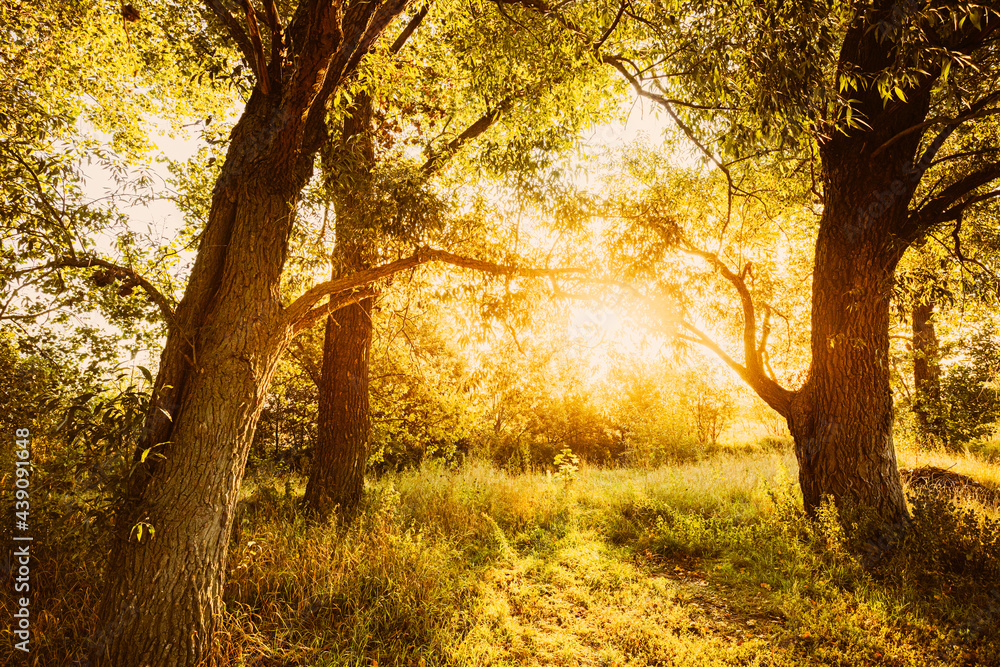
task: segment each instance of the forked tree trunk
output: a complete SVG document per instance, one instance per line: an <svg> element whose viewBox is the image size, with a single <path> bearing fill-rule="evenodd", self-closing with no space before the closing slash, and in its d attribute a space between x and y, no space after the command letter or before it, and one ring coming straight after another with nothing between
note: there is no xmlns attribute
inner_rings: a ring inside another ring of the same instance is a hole
<svg viewBox="0 0 1000 667"><path fill-rule="evenodd" d="M927 296L912 307L912 337L914 394L913 410L917 419L918 437L923 444L932 444L943 436L941 409L939 349L934 324L934 301Z"/></svg>
<svg viewBox="0 0 1000 667"><path fill-rule="evenodd" d="M320 0L301 0L288 24L279 30L273 15L268 20L274 42L270 63L221 3L212 5L253 67L258 82L231 136L226 159L214 190L210 212L185 294L172 318L155 385L144 436L123 506L116 515L116 542L105 574L106 584L99 610L99 626L84 648L83 664L117 667L194 667L208 660L220 614L228 542L247 455L278 358L296 332L328 311L314 308L319 298L336 290L331 286L317 288L283 308L280 287L297 200L312 172L314 156L326 137L326 102L407 1L333 3Z"/></svg>

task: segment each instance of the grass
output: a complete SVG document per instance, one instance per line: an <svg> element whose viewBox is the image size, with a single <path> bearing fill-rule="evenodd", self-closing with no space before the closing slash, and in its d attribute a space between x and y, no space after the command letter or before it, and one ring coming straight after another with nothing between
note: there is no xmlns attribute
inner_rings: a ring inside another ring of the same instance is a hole
<svg viewBox="0 0 1000 667"><path fill-rule="evenodd" d="M300 480L279 487L246 483L230 549L225 592L226 615L213 657L224 665L380 665L618 665L1000 665L999 542L988 529L996 510L977 507L984 519L962 524L959 509L916 507L924 522L877 566L863 568L848 547L851 540L829 510L814 523L801 515L794 458L785 448L756 447L751 453L723 453L697 462L651 470L580 469L569 476L537 474L511 475L474 460L457 471L434 466L387 476L370 484L358 522L348 527L307 524L296 511L303 489ZM38 664L62 664L70 644L85 636L90 616L70 611L93 602L97 590L91 569L80 575L59 575L74 586L66 591L47 590L37 608L59 609L63 635L39 618ZM996 481L997 469L968 455L903 453L899 464L950 467L985 481Z"/></svg>

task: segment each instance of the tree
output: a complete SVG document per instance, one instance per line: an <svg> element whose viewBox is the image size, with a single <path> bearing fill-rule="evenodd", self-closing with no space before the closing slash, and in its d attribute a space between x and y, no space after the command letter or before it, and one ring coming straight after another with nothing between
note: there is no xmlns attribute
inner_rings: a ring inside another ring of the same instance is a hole
<svg viewBox="0 0 1000 667"><path fill-rule="evenodd" d="M896 465L892 435L893 405L889 382L889 303L896 266L907 249L933 228L957 220L975 204L1000 196L992 186L1000 177L997 137L982 128L1000 110L994 82L1000 65L996 40L1000 16L989 4L940 2L918 4L878 0L847 3L659 3L621 6L620 13L648 38L635 48L623 43L595 49L595 56L616 69L640 95L661 107L725 182L727 194L715 251L693 244L675 218L655 211L638 212L664 243L701 259L735 289L741 302L743 362L737 361L687 319L680 326L685 336L717 353L754 391L785 418L794 437L805 506L812 513L825 496L866 511L886 523L902 522L907 514ZM738 201L763 201L749 169L809 179L821 204L812 275L811 359L805 383L793 390L780 385L768 370L766 356L773 308L754 296L753 263L732 267L723 242ZM534 1L525 3L575 30L575 17ZM596 46L601 41L585 35L583 41Z"/></svg>
<svg viewBox="0 0 1000 667"><path fill-rule="evenodd" d="M795 442L805 506L812 512L827 494L892 523L906 516L892 439L893 412L888 369L889 297L896 265L908 247L934 227L956 219L975 202L1000 195L984 187L1000 178L1000 163L991 160L997 149L996 137L970 137L948 143L957 130L995 112L998 96L989 83L998 67L995 34L1000 25L1000 15L987 6L928 3L919 7L891 1L852 5L840 42L835 70L825 73L844 89L855 88L843 114L858 122L836 123L832 117L817 137L822 175L823 206L814 259L810 371L805 383L793 392L782 387L766 374L761 354L766 346L766 326L758 339L755 308L742 273L730 270L713 253L702 253L740 293L744 317L744 364L730 363L760 396L787 418ZM968 67L960 81L947 79L951 64ZM943 146L966 150L943 154ZM956 105L950 91L961 91Z"/></svg>
<svg viewBox="0 0 1000 667"><path fill-rule="evenodd" d="M405 91L389 83L389 90L362 90L357 94L338 141L330 143L323 159L336 219L336 243L333 260L334 278L369 266L380 257L419 239L449 240L442 230L454 228L442 219L449 214L428 184L466 146L494 129L508 132L507 143L522 152L516 159L493 169L503 172L541 171L550 162L546 155L568 148L582 125L601 116L604 97L595 94L588 102L583 93L606 81L592 61L566 63L552 55L572 51L573 40L549 28L555 38L541 42L534 33L513 37L501 17L493 16L487 2L481 13L468 10L435 12L429 20L427 7L418 12L388 50L389 57L396 56L409 40L421 62L417 91ZM327 319L319 397L316 445L304 502L309 513L324 519L335 506L348 517L361 499L371 424L369 400L369 358L372 341L372 307L379 296L378 292L338 310ZM425 161L411 165L409 173L398 174L406 157L377 145L391 142L384 127L374 127L374 117L401 113L414 146L421 146ZM524 67L525 52L533 52L538 64L514 77L509 72ZM424 21L431 21L429 40L410 39ZM389 98L397 108L374 109L374 96ZM543 121L539 110L556 109L560 112ZM526 162L523 152L536 152L535 162ZM491 62L489 69L477 66L480 61ZM564 102L575 99L576 104L567 110ZM386 162L392 163L390 175L386 173ZM397 61L397 71L407 67ZM475 235L463 229L465 238Z"/></svg>
<svg viewBox="0 0 1000 667"><path fill-rule="evenodd" d="M151 398L144 442L137 451L123 510L116 520L117 542L109 561L98 629L86 649L93 663L120 665L196 665L206 659L217 624L228 542L243 470L255 428L279 356L295 336L345 304L369 295L367 284L434 260L502 274L518 270L423 248L408 257L316 285L295 298L282 293L282 279L298 201L313 172L315 157L329 136L328 113L345 81L405 6L406 0L352 1L343 6L324 0L302 0L284 17L272 0L264 0L261 21L250 0L242 2L243 18L237 19L219 0L206 0L205 6L227 30L254 74L254 88L231 135L183 298L167 316L169 328Z"/></svg>
<svg viewBox="0 0 1000 667"><path fill-rule="evenodd" d="M918 441L926 446L958 442L952 438L953 425L949 423L948 414L952 407L943 403L942 384L942 359L949 354L949 345L940 343L937 322L942 321L946 326L957 317L966 320L983 318L978 311L991 309L1000 293L996 267L997 198L970 206L953 226L930 232L904 260L898 276L896 299L900 306L900 312L907 310L912 325L911 351L913 370L913 392L907 396L915 416Z"/></svg>
<svg viewBox="0 0 1000 667"><path fill-rule="evenodd" d="M280 353L297 331L326 315L339 302L315 308L322 296L366 283L381 274L319 287L288 303L283 301L280 281L299 195L312 173L314 157L326 137L327 110L331 97L406 4L404 0L347 3L344 7L321 0L302 0L284 21L272 0L264 1L263 22L271 51L268 59L254 6L244 1L244 17L238 20L220 1L207 0L206 5L225 26L255 75L255 87L230 138L229 149L213 193L211 207L184 295L169 319L169 330L154 387L145 441L137 455L125 511L117 519L117 545L108 566L106 589L99 612L101 624L87 651L95 664L132 665L196 665L206 659L217 623L227 547L242 471L268 384Z"/></svg>

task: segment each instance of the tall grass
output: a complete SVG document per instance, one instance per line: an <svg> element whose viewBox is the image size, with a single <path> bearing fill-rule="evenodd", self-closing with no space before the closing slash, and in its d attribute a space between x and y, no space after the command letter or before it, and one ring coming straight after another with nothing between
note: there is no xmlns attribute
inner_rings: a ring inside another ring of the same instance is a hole
<svg viewBox="0 0 1000 667"><path fill-rule="evenodd" d="M917 528L889 546L876 563L858 557L858 531L843 528L830 508L813 522L801 512L794 458L785 448L756 447L751 454L723 453L698 461L650 470L580 468L560 476L541 472L515 476L475 460L456 470L433 465L371 481L354 524L306 522L299 512L302 481L247 483L239 507L227 565L224 618L212 658L219 665L602 665L854 665L1000 664L995 627L1000 618L997 538L980 506L975 517L931 498L916 508ZM55 548L40 552L39 570L54 582L36 597L37 664L63 664L93 627L92 609L99 590L95 555L77 541L60 545L60 533L51 530L45 537ZM956 465L988 481L995 471L979 461L954 457L933 459L934 465Z"/></svg>

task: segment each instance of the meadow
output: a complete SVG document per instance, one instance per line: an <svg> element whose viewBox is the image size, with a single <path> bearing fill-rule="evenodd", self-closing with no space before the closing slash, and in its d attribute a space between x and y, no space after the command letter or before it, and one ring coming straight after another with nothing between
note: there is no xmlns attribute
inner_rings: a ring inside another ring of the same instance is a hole
<svg viewBox="0 0 1000 667"><path fill-rule="evenodd" d="M911 494L912 528L888 543L866 539L863 518L845 527L829 507L814 521L804 516L797 493L795 459L791 449L749 446L657 469L603 469L566 463L548 471L511 474L474 458L453 469L436 462L371 481L362 508L353 522L309 523L299 511L305 481L292 474L261 474L244 485L228 559L223 630L213 641L213 659L222 666L587 665L1000 665L1000 534L997 507L968 496ZM62 664L92 631L96 620L101 543L67 542L86 533L63 528L43 536L36 578L44 588L37 596L35 665ZM1000 468L972 455L902 449L900 466L945 466L988 484L1000 483Z"/></svg>

